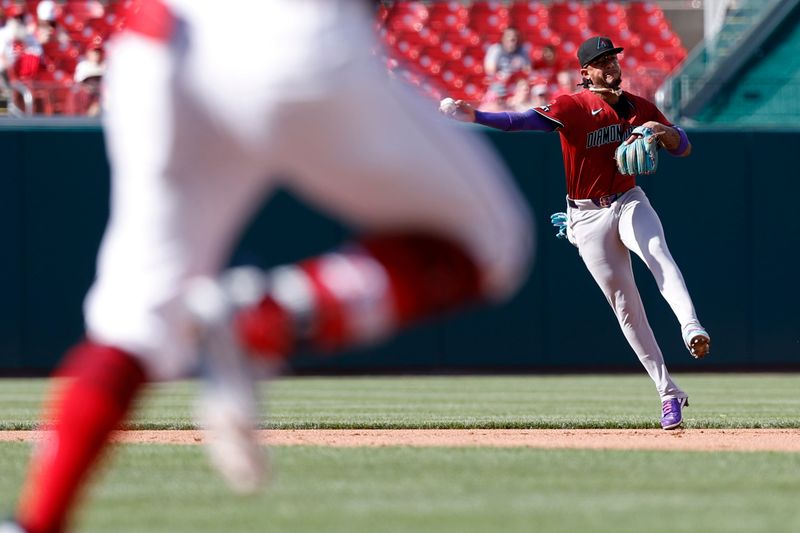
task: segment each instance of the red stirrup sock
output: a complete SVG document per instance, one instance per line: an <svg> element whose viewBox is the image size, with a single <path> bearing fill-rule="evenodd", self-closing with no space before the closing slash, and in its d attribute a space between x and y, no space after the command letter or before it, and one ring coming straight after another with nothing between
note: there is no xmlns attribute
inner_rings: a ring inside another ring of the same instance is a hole
<svg viewBox="0 0 800 533"><path fill-rule="evenodd" d="M67 379L52 394L45 420L50 434L36 449L32 458L17 515L20 524L30 533L54 533L62 530L87 473L98 458L110 434L120 423L128 411L137 392L145 381L145 375L139 362L126 353L111 347L85 342L73 348L55 375Z"/></svg>
<svg viewBox="0 0 800 533"><path fill-rule="evenodd" d="M481 297L480 273L473 261L459 246L447 240L429 235L409 233L371 236L338 251L307 260L295 265L279 267L268 272L268 290L259 304L243 311L237 316L237 330L244 345L258 354L282 358L291 354L301 342L325 351L380 339L406 324L458 308Z"/></svg>

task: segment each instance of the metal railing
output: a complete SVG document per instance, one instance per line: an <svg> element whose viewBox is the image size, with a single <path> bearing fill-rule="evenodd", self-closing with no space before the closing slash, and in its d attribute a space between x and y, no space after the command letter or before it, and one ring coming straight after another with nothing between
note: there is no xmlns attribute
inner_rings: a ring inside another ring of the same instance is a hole
<svg viewBox="0 0 800 533"><path fill-rule="evenodd" d="M656 100L659 106L674 118L681 118L683 108L693 99L700 89L713 80L714 72L718 66L759 25L782 0L740 0L730 6L721 30L711 39L702 42L693 49L681 67L669 76L656 93Z"/></svg>

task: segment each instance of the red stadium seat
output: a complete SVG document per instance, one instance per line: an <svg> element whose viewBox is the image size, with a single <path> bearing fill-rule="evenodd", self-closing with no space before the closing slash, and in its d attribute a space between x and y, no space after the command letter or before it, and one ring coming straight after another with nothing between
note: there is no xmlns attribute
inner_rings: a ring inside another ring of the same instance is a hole
<svg viewBox="0 0 800 533"><path fill-rule="evenodd" d="M427 46L438 46L441 42L441 38L440 34L432 30L428 27L423 27L418 33L418 37L423 44Z"/></svg>
<svg viewBox="0 0 800 533"><path fill-rule="evenodd" d="M473 82L467 82L464 87L464 92L465 100L475 101L480 99L482 95L482 90L481 85Z"/></svg>
<svg viewBox="0 0 800 533"><path fill-rule="evenodd" d="M470 20L470 28L481 34L493 34L502 33L506 28L510 26L510 18L507 9L499 12L487 12L473 15Z"/></svg>
<svg viewBox="0 0 800 533"><path fill-rule="evenodd" d="M530 13L523 17L512 17L512 25L516 27L524 34L528 34L549 26L549 17L534 13Z"/></svg>
<svg viewBox="0 0 800 533"><path fill-rule="evenodd" d="M636 2L632 2L625 7L626 11L629 18L640 20L651 17L655 17L661 19L665 19L663 11L659 5L654 2L645 1L645 2L638 1Z"/></svg>
<svg viewBox="0 0 800 533"><path fill-rule="evenodd" d="M96 19L102 19L105 15L105 7L98 0L73 0L63 4L58 21L69 33L77 33L82 32L89 22Z"/></svg>
<svg viewBox="0 0 800 533"><path fill-rule="evenodd" d="M419 66L425 71L425 73L431 76L438 76L441 71L443 62L426 54L424 54L419 57L418 62Z"/></svg>
<svg viewBox="0 0 800 533"><path fill-rule="evenodd" d="M507 11L508 9L505 2L498 0L477 0L470 5L470 11L471 15L478 13L488 12Z"/></svg>
<svg viewBox="0 0 800 533"><path fill-rule="evenodd" d="M43 55L54 65L55 69L69 73L73 73L78 61L80 54L79 49L71 43L64 43L57 41L52 41L42 45L43 49Z"/></svg>
<svg viewBox="0 0 800 533"><path fill-rule="evenodd" d="M386 22L386 27L395 32L419 32L425 25L425 20L418 17L414 14L410 13L401 13L397 14L391 13Z"/></svg>
<svg viewBox="0 0 800 533"><path fill-rule="evenodd" d="M444 32L457 32L467 27L469 20L469 11L465 6L458 2L436 2L431 7L430 16L428 22L429 26L435 31Z"/></svg>
<svg viewBox="0 0 800 533"><path fill-rule="evenodd" d="M84 50L93 46L102 46L104 41L102 33L95 30L92 27L88 26L81 32L70 35L74 42Z"/></svg>
<svg viewBox="0 0 800 533"><path fill-rule="evenodd" d="M477 1L472 4L470 8L470 27L474 29L479 33L486 31L493 32L501 32L510 25L510 19L509 10L504 3L494 0L487 1Z"/></svg>
<svg viewBox="0 0 800 533"><path fill-rule="evenodd" d="M601 2L591 5L588 9L590 20L590 25L595 32L611 37L616 42L620 33L628 29L627 13L619 3L611 1L609 2Z"/></svg>
<svg viewBox="0 0 800 533"><path fill-rule="evenodd" d="M394 49L402 59L409 61L416 62L420 55L421 48L403 40L404 41L398 41Z"/></svg>
<svg viewBox="0 0 800 533"><path fill-rule="evenodd" d="M429 14L427 5L423 2L419 1L403 1L403 2L395 2L390 10L389 18L400 15L410 15L416 18L424 20L428 18Z"/></svg>
<svg viewBox="0 0 800 533"><path fill-rule="evenodd" d="M563 56L575 57L577 53L578 45L574 41L566 40L561 43L557 51L557 53Z"/></svg>
<svg viewBox="0 0 800 533"><path fill-rule="evenodd" d="M438 58L444 61L454 61L461 60L463 54L464 48L462 45L448 41L444 41L437 47L432 47L426 50L432 56Z"/></svg>
<svg viewBox="0 0 800 533"><path fill-rule="evenodd" d="M548 26L543 26L524 34L524 41L535 46L542 46L547 45L558 46L561 41L561 37Z"/></svg>
<svg viewBox="0 0 800 533"><path fill-rule="evenodd" d="M463 71L470 75L479 76L483 76L484 72L483 63L483 57L474 55L464 55L461 62Z"/></svg>
<svg viewBox="0 0 800 533"><path fill-rule="evenodd" d="M382 28L379 32L379 37L382 42L390 47L395 47L399 39L396 33L392 32L385 28Z"/></svg>
<svg viewBox="0 0 800 533"><path fill-rule="evenodd" d="M623 29L613 39L615 44L622 47L626 48L626 52L629 48L641 46L641 40L639 36L628 29Z"/></svg>
<svg viewBox="0 0 800 533"><path fill-rule="evenodd" d="M610 36L617 45L625 48L621 60L626 73L625 79L647 96L651 96L663 80L664 76L686 57L686 51L657 4L650 2L621 2L613 0L589 2L558 0L552 3L537 1L478 0L474 2L460 1L400 2L389 8L378 8L376 23L383 24L380 35L393 57L386 59L387 68L406 81L420 87L420 92L431 97L436 94L447 94L473 101L480 101L486 88L483 64L486 49L491 44L499 41L503 30L512 25L521 29L523 43L529 46L531 57L535 62L543 46L550 45L556 49L556 63L549 68L553 71L576 68L575 54L581 41L597 33ZM102 35L102 28L93 23L90 29ZM643 42L640 35L648 35L647 41ZM108 12L116 13L112 3ZM642 75L650 76L645 80L639 80Z"/></svg>
<svg viewBox="0 0 800 533"><path fill-rule="evenodd" d="M439 45L441 39L439 34L430 30L429 28L423 27L420 31L412 30L401 30L389 31L395 36L397 40L406 41L414 45L422 47L429 47Z"/></svg>
<svg viewBox="0 0 800 533"><path fill-rule="evenodd" d="M456 32L450 32L446 34L445 38L451 42L458 43L466 47L471 47L480 46L482 42L482 36L478 33L466 27Z"/></svg>
<svg viewBox="0 0 800 533"><path fill-rule="evenodd" d="M639 60L634 56L623 52L621 59L621 66L624 72L634 72L638 68L639 64Z"/></svg>
<svg viewBox="0 0 800 533"><path fill-rule="evenodd" d="M557 2L552 4L549 10L549 14L551 23L555 28L555 23L563 23L576 17L583 22L588 22L589 16L587 9L583 4L575 1L568 1L564 2Z"/></svg>
<svg viewBox="0 0 800 533"><path fill-rule="evenodd" d="M449 88L458 89L463 88L464 84L464 77L459 73L449 68L445 68L441 74L441 79Z"/></svg>
<svg viewBox="0 0 800 533"><path fill-rule="evenodd" d="M468 14L468 9L462 2L455 0L443 1L432 2L429 8L429 12L430 18L440 17L449 14L456 14L457 16L461 16L461 14Z"/></svg>
<svg viewBox="0 0 800 533"><path fill-rule="evenodd" d="M531 1L527 2L521 1L512 3L509 7L510 15L514 24L519 24L519 21L533 15L541 18L547 21L549 14L547 6L539 1Z"/></svg>

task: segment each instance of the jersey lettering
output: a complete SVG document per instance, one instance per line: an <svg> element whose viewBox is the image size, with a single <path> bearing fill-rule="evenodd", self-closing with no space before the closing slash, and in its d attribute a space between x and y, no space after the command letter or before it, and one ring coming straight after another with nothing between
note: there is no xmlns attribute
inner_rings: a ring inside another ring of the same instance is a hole
<svg viewBox="0 0 800 533"><path fill-rule="evenodd" d="M586 136L586 148L591 148L612 143L619 143L628 138L634 128L630 126L622 133L622 124L613 124L615 125L606 126L590 132Z"/></svg>

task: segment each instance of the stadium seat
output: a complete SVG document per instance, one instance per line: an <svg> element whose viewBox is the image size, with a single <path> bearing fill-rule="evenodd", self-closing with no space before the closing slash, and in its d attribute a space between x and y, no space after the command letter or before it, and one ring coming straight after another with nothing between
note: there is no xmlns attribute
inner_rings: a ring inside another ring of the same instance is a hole
<svg viewBox="0 0 800 533"><path fill-rule="evenodd" d="M619 3L611 1L612 2L600 2L592 5L588 8L589 16L589 23L594 32L605 35L611 38L616 42L621 32L628 29L627 13Z"/></svg>
<svg viewBox="0 0 800 533"><path fill-rule="evenodd" d="M71 43L53 41L43 44L43 55L54 65L56 69L72 74L77 64L80 53L79 49Z"/></svg>
<svg viewBox="0 0 800 533"><path fill-rule="evenodd" d="M469 20L469 10L462 4L458 2L436 2L431 7L428 23L432 30L439 32L457 32L467 27Z"/></svg>
<svg viewBox="0 0 800 533"><path fill-rule="evenodd" d="M429 14L431 19L449 14L454 14L458 16L462 13L468 13L468 8L460 1L453 0L451 1L442 1L432 2L429 8Z"/></svg>
<svg viewBox="0 0 800 533"><path fill-rule="evenodd" d="M469 50L468 49L462 57L461 63L461 67L464 72L469 75L475 75L482 76L484 73L483 63L484 55L483 53L474 53Z"/></svg>
<svg viewBox="0 0 800 533"><path fill-rule="evenodd" d="M450 68L445 68L442 72L441 79L449 88L454 89L459 89L463 88L464 84L464 76L454 70Z"/></svg>
<svg viewBox="0 0 800 533"><path fill-rule="evenodd" d="M556 69L574 69L576 48L582 40L596 33L610 36L617 45L626 47L621 57L626 71L626 80L635 81L638 76L646 74L649 78L637 85L645 90L655 90L665 75L686 58L687 52L658 3L646 1L596 0L591 1L559 0L428 0L381 3L375 13L375 27L386 49L378 52L393 75L419 88L419 92L430 97L447 89L466 99L479 100L485 91L483 62L487 46L499 41L504 29L512 25L520 29L522 37L534 61L544 45L552 45L556 50ZM23 61L28 79L41 70L69 82L80 55L88 46L102 43L124 26L127 15L141 0L70 0L60 3L61 9L57 20L70 36L71 43L46 45L39 65L33 57ZM34 13L39 0L22 0L27 13ZM57 113L66 106L50 101L51 112Z"/></svg>
<svg viewBox="0 0 800 533"><path fill-rule="evenodd" d="M387 26L391 31L398 32L419 32L425 25L424 20L414 13L398 13L392 12L389 16L386 22Z"/></svg>
<svg viewBox="0 0 800 533"><path fill-rule="evenodd" d="M400 57L408 61L414 62L420 57L421 47L413 45L407 41L403 40L397 42L394 48L394 50L398 53Z"/></svg>
<svg viewBox="0 0 800 533"><path fill-rule="evenodd" d="M557 0L553 2L536 1L478 0L473 2L463 1L406 2L404 8L393 7L385 13L378 9L377 20L385 17L388 34L382 32L381 37L393 50L393 55L402 62L413 63L414 72L420 76L427 76L433 85L440 84L454 95L469 99L482 96L486 88L483 72L483 61L488 45L499 41L503 30L512 25L520 29L523 41L529 48L531 57L535 61L543 46L550 45L556 49L556 63L550 70L574 69L577 46L585 39L597 33L610 36L617 45L626 47L621 57L626 70L626 81L645 73L650 77L638 85L646 96L651 96L666 74L686 57L686 52L657 3L643 1L623 2L612 0L593 1ZM396 16L408 16L405 20L393 21ZM642 42L642 34L649 36L647 42Z"/></svg>
<svg viewBox="0 0 800 533"><path fill-rule="evenodd" d="M506 28L510 26L510 19L507 10L497 12L491 12L481 13L471 16L470 21L470 28L480 34L490 35L495 34L501 34Z"/></svg>
<svg viewBox="0 0 800 533"><path fill-rule="evenodd" d="M431 47L426 50L430 55L444 61L460 61L463 55L464 48L462 45L448 41L442 41L439 46Z"/></svg>
<svg viewBox="0 0 800 533"><path fill-rule="evenodd" d="M558 27L562 24L568 24L573 25L579 22L587 23L589 19L588 11L584 5L576 1L555 2L550 6L549 13L551 26Z"/></svg>
<svg viewBox="0 0 800 533"><path fill-rule="evenodd" d="M445 39L451 42L458 43L466 47L473 47L480 46L482 42L482 35L466 27L458 31L445 33Z"/></svg>
<svg viewBox="0 0 800 533"><path fill-rule="evenodd" d="M646 2L634 1L626 5L625 9L629 17L638 21L651 17L655 17L661 19L665 19L663 11L659 5L654 2L644 1Z"/></svg>
<svg viewBox="0 0 800 533"><path fill-rule="evenodd" d="M439 75L441 71L443 62L440 59L434 58L426 54L424 54L419 57L418 64L423 68L425 73L430 76L435 77Z"/></svg>
<svg viewBox="0 0 800 533"><path fill-rule="evenodd" d="M525 1L513 2L509 7L509 12L513 22L517 26L523 19L527 19L529 16L533 15L542 19L546 22L549 16L549 12L547 6L541 2L537 1L523 2Z"/></svg>

